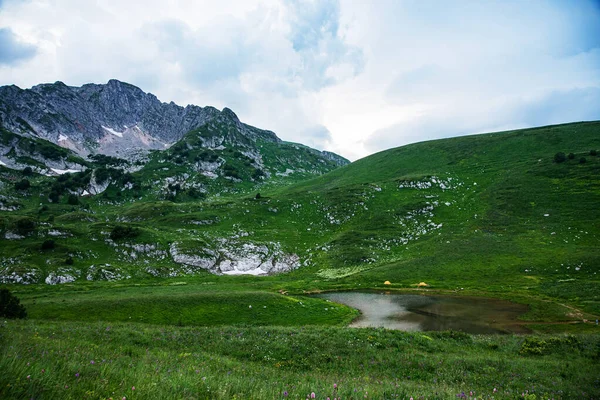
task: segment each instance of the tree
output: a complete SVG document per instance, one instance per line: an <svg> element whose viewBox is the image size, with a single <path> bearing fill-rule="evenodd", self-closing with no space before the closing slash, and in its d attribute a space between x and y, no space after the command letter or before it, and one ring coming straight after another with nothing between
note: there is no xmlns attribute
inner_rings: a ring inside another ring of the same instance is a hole
<svg viewBox="0 0 600 400"><path fill-rule="evenodd" d="M54 203L58 203L60 198L60 196L58 192L53 190L53 191L50 192L48 197L51 202Z"/></svg>
<svg viewBox="0 0 600 400"><path fill-rule="evenodd" d="M581 157L579 161L580 164L583 164L587 162L586 158L585 157Z"/></svg>
<svg viewBox="0 0 600 400"><path fill-rule="evenodd" d="M55 241L51 239L46 239L42 244L41 249L44 250L51 250L55 248Z"/></svg>
<svg viewBox="0 0 600 400"><path fill-rule="evenodd" d="M3 288L4 289L0 289L0 317L7 318L26 318L27 314L26 310L24 306L20 304L20 300L15 296L7 289Z"/></svg>
<svg viewBox="0 0 600 400"><path fill-rule="evenodd" d="M571 152L571 153L568 154L568 159L573 160L575 158L575 154Z"/></svg>
<svg viewBox="0 0 600 400"><path fill-rule="evenodd" d="M67 203L70 205L78 205L79 203L78 196L74 194L70 194L68 198L68 199Z"/></svg>
<svg viewBox="0 0 600 400"><path fill-rule="evenodd" d="M28 176L30 176L33 172L32 168L29 166L25 167L22 171L23 175Z"/></svg>
<svg viewBox="0 0 600 400"><path fill-rule="evenodd" d="M564 152L559 152L555 154L554 158L554 162L557 163L561 163L567 160L566 156Z"/></svg>
<svg viewBox="0 0 600 400"><path fill-rule="evenodd" d="M591 150L589 153L590 156L597 156L597 150L593 149L595 150Z"/></svg>
<svg viewBox="0 0 600 400"><path fill-rule="evenodd" d="M27 179L23 179L15 183L15 189L18 190L26 190L30 188L30 181Z"/></svg>
<svg viewBox="0 0 600 400"><path fill-rule="evenodd" d="M139 229L128 226L118 225L113 228L109 237L113 240L118 240L128 238L133 238L139 235L140 233Z"/></svg>
<svg viewBox="0 0 600 400"><path fill-rule="evenodd" d="M257 200L260 199L261 199L261 194L259 193L257 193L255 197Z"/></svg>
<svg viewBox="0 0 600 400"><path fill-rule="evenodd" d="M25 236L33 232L35 229L35 222L32 218L24 217L19 219L14 223L14 229L17 234Z"/></svg>

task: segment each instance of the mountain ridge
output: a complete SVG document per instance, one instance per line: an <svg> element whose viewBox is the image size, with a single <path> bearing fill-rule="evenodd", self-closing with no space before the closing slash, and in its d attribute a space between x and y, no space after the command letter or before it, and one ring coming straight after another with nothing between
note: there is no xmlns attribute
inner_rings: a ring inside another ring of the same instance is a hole
<svg viewBox="0 0 600 400"><path fill-rule="evenodd" d="M180 106L173 102L161 102L154 94L146 92L134 85L111 78L106 84L87 83L81 86L69 86L60 81L35 85L29 89L22 89L15 85L0 87L0 125L16 134L36 136L74 151L82 156L97 153L116 156L118 150L123 158L126 149L149 150L163 150L178 141L188 132L212 121L226 119L231 120L242 134L254 141L263 140L274 142L281 141L274 132L257 128L241 122L235 113L227 107L220 111L212 106L201 107L196 105ZM330 157L326 155L332 161L343 164L349 162L340 156Z"/></svg>

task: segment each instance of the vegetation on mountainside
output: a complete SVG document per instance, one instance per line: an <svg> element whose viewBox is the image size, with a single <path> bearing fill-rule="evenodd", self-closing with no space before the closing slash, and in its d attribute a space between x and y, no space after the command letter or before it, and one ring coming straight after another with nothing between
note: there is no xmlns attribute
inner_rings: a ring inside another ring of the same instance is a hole
<svg viewBox="0 0 600 400"><path fill-rule="evenodd" d="M250 161L241 149L205 149L194 143L211 132L191 132L183 144L152 155L143 168L124 180L113 160L96 160L95 180L104 173L110 185L102 195L78 198L77 204L69 204L69 191L86 173L68 174L60 180L29 173L30 187L19 192L14 186L26 174L0 167L1 206L12 211L0 212L1 275L27 308L32 321L7 324L1 331L4 352L0 359L2 394L9 396L83 397L147 396L150 391L165 398L281 397L304 398L313 391L321 398L331 395L334 382L343 398L419 397L470 397L598 398L598 327L592 323L600 314L600 159L592 149L600 148L600 122L589 122L424 142L378 153L308 181L300 169L310 151L303 152L292 169L277 161L288 151L293 154L300 146L277 147L272 143L262 143L264 167ZM320 291L370 288L413 293L442 293L503 298L530 305L521 322L535 332L571 332L582 336L472 336L456 333L424 334L341 328L357 314L354 310L302 295ZM301 267L289 273L266 277L218 276L174 261L173 248L199 258L228 245L242 248L246 245L278 246L286 253L299 255ZM190 164L214 162L218 177L190 173ZM256 170L278 169L269 179L254 176ZM12 285L18 278L29 283L62 283L54 285ZM55 203L47 199L53 188L61 194ZM557 163L556 153L564 153L565 159ZM178 389L160 382L177 382Z"/></svg>

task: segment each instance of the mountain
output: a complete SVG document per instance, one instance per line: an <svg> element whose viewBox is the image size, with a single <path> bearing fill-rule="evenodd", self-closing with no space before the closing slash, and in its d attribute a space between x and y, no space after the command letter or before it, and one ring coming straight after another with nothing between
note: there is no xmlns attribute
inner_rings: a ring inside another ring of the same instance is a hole
<svg viewBox="0 0 600 400"><path fill-rule="evenodd" d="M193 105L182 107L173 103L161 103L154 94L144 92L136 86L113 79L106 84L86 84L80 87L68 86L61 82L42 84L24 90L14 85L0 87L0 125L10 132L44 139L74 151L80 155L103 154L125 158L140 150L163 150L178 141L187 133L208 123L217 123L228 120L240 135L254 142L259 140L276 143L281 141L273 132L259 129L241 122L233 111L227 108L220 111L213 107L201 107ZM323 158L343 165L349 162L340 156L323 153Z"/></svg>
<svg viewBox="0 0 600 400"><path fill-rule="evenodd" d="M88 84L78 87L68 86L61 82L50 84L42 84L23 90L13 85L0 87L0 122L6 129L15 133L34 135L73 150L81 154L94 153L114 155L118 152L134 147L141 149L164 149L178 140L186 133L221 115L236 119L239 130L250 137L258 137L274 141L279 140L273 132L259 130L241 123L230 109L225 109L221 112L212 107L201 107L190 105L184 108L173 103L162 103L152 94L144 92L135 86L115 80L110 80L106 85Z"/></svg>
<svg viewBox="0 0 600 400"><path fill-rule="evenodd" d="M281 181L293 181L315 176L349 163L347 159L333 153L320 151L298 144L283 142L274 133L242 123L234 112L226 107L221 111L211 107L201 107L190 105L184 108L172 103L162 103L154 96L132 85L111 79L106 85L88 84L78 87L68 86L61 82L38 85L26 90L13 86L0 87L0 165L21 170L27 168L44 175L82 174L77 183L69 186L70 193L77 195L99 194L112 187L116 193L125 188L151 186L154 199L172 199L182 196L201 197L211 194L223 194ZM54 190L49 193L55 201L65 191L54 184ZM133 195L140 196L140 190L135 190Z"/></svg>
<svg viewBox="0 0 600 400"><path fill-rule="evenodd" d="M321 281L340 288L360 287L361 282L390 282L399 287L410 287L423 281L435 288L472 291L483 285L490 292L532 293L570 302L590 312L600 312L600 207L600 157L600 122L585 122L424 142L381 152L317 177L309 174L290 180L292 173L280 172L261 182L251 176L284 159L300 163L318 156L299 145L258 140L262 165L251 153L233 149L207 150L207 144L227 147L230 140L243 145L234 120L225 117L220 124L207 124L190 132L168 150L154 153L139 171L118 175L110 166L114 159L97 159L106 164L94 173L112 181L101 196L88 197L72 195L86 177L85 172L53 178L0 168L2 211L0 215L2 282L36 282L59 283L77 280L112 280L186 275L225 274L267 274L290 271L290 277L311 287ZM212 178L205 165L219 163ZM205 172L186 176L195 165ZM56 202L48 200L49 194L61 191ZM222 134L230 130L237 132L232 137Z"/></svg>

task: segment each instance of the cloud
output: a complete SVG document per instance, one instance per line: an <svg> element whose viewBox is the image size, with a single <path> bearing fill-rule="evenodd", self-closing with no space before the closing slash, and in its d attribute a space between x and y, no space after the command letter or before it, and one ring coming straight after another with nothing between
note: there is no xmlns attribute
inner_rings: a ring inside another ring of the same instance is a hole
<svg viewBox="0 0 600 400"><path fill-rule="evenodd" d="M416 142L473 134L507 130L538 126L580 121L600 120L600 86L552 91L530 98L511 99L491 106L484 104L469 110L448 110L438 109L416 117L378 130L366 140L366 146L370 153Z"/></svg>
<svg viewBox="0 0 600 400"><path fill-rule="evenodd" d="M317 149L322 150L326 148L330 142L332 138L331 133L324 125L316 125L305 128L301 134L301 143Z"/></svg>
<svg viewBox="0 0 600 400"><path fill-rule="evenodd" d="M600 86L598 87L577 88L569 90L565 90L553 91L543 96L523 102L523 104L517 107L513 106L513 110L510 114L513 120L524 126L535 126L552 124L556 124L567 121L581 121L600 120Z"/></svg>
<svg viewBox="0 0 600 400"><path fill-rule="evenodd" d="M16 36L10 28L0 28L0 64L8 65L12 65L31 58L36 55L36 47L31 45L20 42ZM2 5L0 1L0 8Z"/></svg>
<svg viewBox="0 0 600 400"><path fill-rule="evenodd" d="M301 63L294 73L301 78L305 87L311 90L316 90L336 83L358 74L363 70L364 60L362 50L355 46L348 45L339 33L340 6L338 1L289 0L287 4L287 12L290 25L290 31L288 36L296 53L300 56ZM336 73L336 69L342 66L346 69L343 74Z"/></svg>
<svg viewBox="0 0 600 400"><path fill-rule="evenodd" d="M248 14L244 19L222 16L198 28L193 28L182 20L166 20L148 23L140 29L141 37L147 41L147 46L156 48L163 61L178 66L187 79L204 87L218 85L225 81L238 81L243 91L242 83L251 84L254 90L274 91L295 97L302 90L317 91L323 87L350 78L360 72L363 62L361 49L346 45L338 30L339 18L339 4L334 1L293 1L287 2L277 13L267 10ZM282 18L286 26L280 26Z"/></svg>

